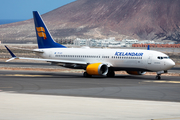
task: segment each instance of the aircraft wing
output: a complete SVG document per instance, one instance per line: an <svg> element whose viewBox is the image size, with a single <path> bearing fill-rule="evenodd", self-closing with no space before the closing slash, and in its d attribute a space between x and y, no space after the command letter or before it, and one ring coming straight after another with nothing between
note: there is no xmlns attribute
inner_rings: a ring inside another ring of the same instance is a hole
<svg viewBox="0 0 180 120"><path fill-rule="evenodd" d="M63 60L52 59L48 59L34 58L30 58L20 57L16 57L16 59L19 59L30 60L43 61L55 63L65 63L78 64L86 65L88 63L84 62L75 61ZM12 58L11 57L11 59L12 59ZM10 60L10 59L9 58L9 60Z"/></svg>

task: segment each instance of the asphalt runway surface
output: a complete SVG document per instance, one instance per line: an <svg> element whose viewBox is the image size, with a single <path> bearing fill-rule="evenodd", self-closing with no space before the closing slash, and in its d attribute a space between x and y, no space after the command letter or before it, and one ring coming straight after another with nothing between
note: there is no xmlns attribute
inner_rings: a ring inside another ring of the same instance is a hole
<svg viewBox="0 0 180 120"><path fill-rule="evenodd" d="M96 76L89 78L84 78L81 73L67 73L47 72L25 71L0 71L0 92L7 92L31 94L49 95L64 96L72 96L85 97L102 98L125 99L142 100L165 101L180 102L180 77L172 76L162 76L162 80L155 80L155 76L145 76L147 75L142 76L122 75L117 75L113 78L100 77Z"/></svg>
<svg viewBox="0 0 180 120"><path fill-rule="evenodd" d="M44 68L61 69L65 72L22 71L0 70L0 115L0 119L13 120L15 119L20 120L37 120L41 119L46 120L52 119L57 120L61 119L68 120L72 120L76 119L81 120L105 120L109 119L118 120L120 119L125 120L167 120L171 119L175 120L180 119L180 81L179 76L162 76L162 80L155 80L155 76L150 76L144 75L140 76L124 75L117 75L113 78L110 78L95 76L91 78L84 78L81 73L66 73L67 69L59 66L51 65L48 63L39 63L7 62L9 63L0 62L0 68ZM180 68L176 67L169 71L173 73L179 73Z"/></svg>

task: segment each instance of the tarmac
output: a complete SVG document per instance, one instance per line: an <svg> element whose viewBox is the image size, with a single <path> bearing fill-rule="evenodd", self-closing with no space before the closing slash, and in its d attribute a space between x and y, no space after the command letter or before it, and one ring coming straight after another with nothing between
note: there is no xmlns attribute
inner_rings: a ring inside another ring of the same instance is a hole
<svg viewBox="0 0 180 120"><path fill-rule="evenodd" d="M77 97L61 96L41 95L23 94L11 93L7 93L1 92L0 95L1 96L0 103L1 103L0 108L0 119L3 120L180 120L180 103L174 102L168 102L150 101L136 100L114 99L95 98L83 97Z"/></svg>
<svg viewBox="0 0 180 120"><path fill-rule="evenodd" d="M93 120L91 119L100 120L169 120L180 120L180 81L179 76L163 76L161 81L155 80L153 76L140 76L122 75L118 75L114 78L107 78L103 77L95 76L91 78L84 78L81 73L48 72L36 71L18 71L0 70L0 120L33 120L47 120L51 119L56 120Z"/></svg>

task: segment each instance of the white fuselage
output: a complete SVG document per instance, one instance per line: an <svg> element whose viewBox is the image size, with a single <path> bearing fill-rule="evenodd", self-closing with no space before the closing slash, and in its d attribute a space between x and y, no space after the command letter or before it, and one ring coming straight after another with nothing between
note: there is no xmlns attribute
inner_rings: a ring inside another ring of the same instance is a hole
<svg viewBox="0 0 180 120"><path fill-rule="evenodd" d="M95 49L71 48L51 48L49 49L40 49L38 50L45 52L43 53L37 53L37 55L43 58L48 59L54 59L72 61L85 62L90 64L93 63L106 63L112 67L115 68L116 71L121 70L127 70L134 71L132 70L147 71L154 71L154 72L171 69L175 64L166 54L159 52L151 50L128 49Z"/></svg>

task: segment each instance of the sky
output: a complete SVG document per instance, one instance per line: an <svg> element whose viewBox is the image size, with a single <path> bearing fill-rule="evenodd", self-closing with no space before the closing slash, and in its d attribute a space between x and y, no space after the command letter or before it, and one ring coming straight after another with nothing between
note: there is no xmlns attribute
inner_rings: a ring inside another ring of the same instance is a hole
<svg viewBox="0 0 180 120"><path fill-rule="evenodd" d="M33 18L32 11L39 11L40 14L43 14L55 9L62 6L77 0L0 0L0 19L19 19L25 20Z"/></svg>

